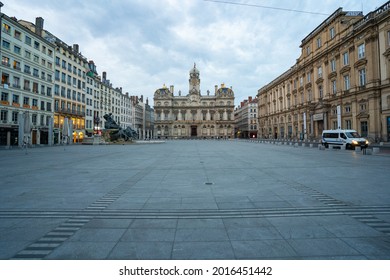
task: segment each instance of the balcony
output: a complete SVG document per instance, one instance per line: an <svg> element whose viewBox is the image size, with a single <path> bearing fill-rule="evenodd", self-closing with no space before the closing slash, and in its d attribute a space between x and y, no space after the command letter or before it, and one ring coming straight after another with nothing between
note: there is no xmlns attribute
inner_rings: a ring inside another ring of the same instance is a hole
<svg viewBox="0 0 390 280"><path fill-rule="evenodd" d="M15 107L20 107L20 104L16 102L12 102L12 106Z"/></svg>
<svg viewBox="0 0 390 280"><path fill-rule="evenodd" d="M75 110L64 108L55 108L55 112L58 113L73 115L83 117L85 117L85 112L83 112Z"/></svg>

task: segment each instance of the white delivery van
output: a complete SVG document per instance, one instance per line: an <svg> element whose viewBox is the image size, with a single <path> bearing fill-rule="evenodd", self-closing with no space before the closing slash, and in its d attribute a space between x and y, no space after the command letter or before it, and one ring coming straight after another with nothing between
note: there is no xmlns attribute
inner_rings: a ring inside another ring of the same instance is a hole
<svg viewBox="0 0 390 280"><path fill-rule="evenodd" d="M343 147L345 147L345 149L355 149L356 145L363 148L367 148L369 143L366 139L361 137L355 130L349 130L338 129L336 130L324 130L322 133L322 145L323 145L327 148L331 145Z"/></svg>

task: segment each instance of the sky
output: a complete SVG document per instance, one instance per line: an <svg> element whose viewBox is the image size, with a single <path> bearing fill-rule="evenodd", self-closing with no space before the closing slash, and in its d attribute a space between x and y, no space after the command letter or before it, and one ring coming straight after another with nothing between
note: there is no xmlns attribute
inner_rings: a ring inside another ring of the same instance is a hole
<svg viewBox="0 0 390 280"><path fill-rule="evenodd" d="M200 72L200 87L202 95L206 95L208 90L214 94L214 86L224 84L235 92L235 106L250 96L255 97L259 89L273 80L293 66L302 51L299 47L302 40L331 14L340 7L345 11L363 11L364 15L385 4L386 0L287 0L229 0L223 1L187 0L21 0L1 0L4 5L1 10L4 14L35 23L35 17L44 17L44 28L70 46L77 44L82 55L95 62L99 74L105 71L113 87L122 87L123 91L149 99L149 104L153 105L153 96L156 89L166 86L174 85L174 95L178 95L180 89L182 96L189 93L189 72L195 64Z"/></svg>

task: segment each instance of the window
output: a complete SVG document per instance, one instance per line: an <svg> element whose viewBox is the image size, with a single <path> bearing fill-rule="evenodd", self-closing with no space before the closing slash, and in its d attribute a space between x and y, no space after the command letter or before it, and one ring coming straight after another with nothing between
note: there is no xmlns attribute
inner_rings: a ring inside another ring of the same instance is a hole
<svg viewBox="0 0 390 280"><path fill-rule="evenodd" d="M19 40L21 40L21 32L17 30L15 30L14 35L15 38Z"/></svg>
<svg viewBox="0 0 390 280"><path fill-rule="evenodd" d="M362 44L358 46L358 59L361 59L365 57L365 44Z"/></svg>
<svg viewBox="0 0 390 280"><path fill-rule="evenodd" d="M2 45L2 47L6 49L10 49L10 43L7 41L3 40Z"/></svg>
<svg viewBox="0 0 390 280"><path fill-rule="evenodd" d="M60 58L56 56L55 61L55 63L58 67L60 64Z"/></svg>
<svg viewBox="0 0 390 280"><path fill-rule="evenodd" d="M25 64L24 67L24 72L28 74L31 74L30 66Z"/></svg>
<svg viewBox="0 0 390 280"><path fill-rule="evenodd" d="M12 114L12 121L15 123L19 122L18 121L18 112L17 111L13 111Z"/></svg>
<svg viewBox="0 0 390 280"><path fill-rule="evenodd" d="M30 47L31 45L31 38L29 36L25 36L25 44L29 45Z"/></svg>
<svg viewBox="0 0 390 280"><path fill-rule="evenodd" d="M366 103L363 103L359 105L359 108L361 112L362 112L366 111L367 107Z"/></svg>
<svg viewBox="0 0 390 280"><path fill-rule="evenodd" d="M361 121L361 136L363 137L367 137L368 135L368 122L366 121Z"/></svg>
<svg viewBox="0 0 390 280"><path fill-rule="evenodd" d="M55 80L58 81L60 80L60 71L59 70L55 70Z"/></svg>
<svg viewBox="0 0 390 280"><path fill-rule="evenodd" d="M45 110L45 102L43 101L41 101L41 110Z"/></svg>
<svg viewBox="0 0 390 280"><path fill-rule="evenodd" d="M52 106L51 102L47 102L46 106L46 110L50 112L52 111L51 106Z"/></svg>
<svg viewBox="0 0 390 280"><path fill-rule="evenodd" d="M35 68L33 68L33 76L35 77L39 77L39 70Z"/></svg>
<svg viewBox="0 0 390 280"><path fill-rule="evenodd" d="M34 41L34 48L39 50L40 46L40 43L36 41Z"/></svg>
<svg viewBox="0 0 390 280"><path fill-rule="evenodd" d="M338 129L338 125L337 121L333 121L333 129Z"/></svg>
<svg viewBox="0 0 390 280"><path fill-rule="evenodd" d="M15 94L13 94L12 101L14 103L19 103L19 95Z"/></svg>
<svg viewBox="0 0 390 280"><path fill-rule="evenodd" d="M352 121L350 120L346 120L345 123L346 129L352 129Z"/></svg>
<svg viewBox="0 0 390 280"><path fill-rule="evenodd" d="M25 58L27 59L31 59L31 53L29 51L25 50Z"/></svg>
<svg viewBox="0 0 390 280"><path fill-rule="evenodd" d="M362 70L361 68L358 72L359 76L359 86L361 86L361 87L366 85L366 71L364 67Z"/></svg>
<svg viewBox="0 0 390 280"><path fill-rule="evenodd" d="M336 60L334 59L333 58L330 62L331 68L331 72L335 72L336 70Z"/></svg>
<svg viewBox="0 0 390 280"><path fill-rule="evenodd" d="M37 114L33 114L32 117L32 123L33 125L37 125Z"/></svg>
<svg viewBox="0 0 390 280"><path fill-rule="evenodd" d="M311 72L308 72L307 75L307 82L310 83L311 81Z"/></svg>
<svg viewBox="0 0 390 280"><path fill-rule="evenodd" d="M34 62L39 63L39 56L35 55L34 54L34 59L33 57Z"/></svg>
<svg viewBox="0 0 390 280"><path fill-rule="evenodd" d="M55 96L59 96L59 85L56 84L55 87L54 92Z"/></svg>
<svg viewBox="0 0 390 280"><path fill-rule="evenodd" d="M32 90L30 88L30 81L25 79L24 82L24 88L23 89L28 91Z"/></svg>
<svg viewBox="0 0 390 280"><path fill-rule="evenodd" d="M306 54L309 55L310 53L310 46L307 46L306 49Z"/></svg>
<svg viewBox="0 0 390 280"><path fill-rule="evenodd" d="M14 75L14 81L12 86L15 88L20 88L20 78L19 77L15 77Z"/></svg>
<svg viewBox="0 0 390 280"><path fill-rule="evenodd" d="M318 88L319 92L319 98L323 98L323 88L321 84Z"/></svg>
<svg viewBox="0 0 390 280"><path fill-rule="evenodd" d="M5 56L2 56L2 65L8 66L9 68L10 64L10 58Z"/></svg>
<svg viewBox="0 0 390 280"><path fill-rule="evenodd" d="M15 70L19 70L20 71L21 70L21 66L19 61L14 60L13 67Z"/></svg>
<svg viewBox="0 0 390 280"><path fill-rule="evenodd" d="M6 92L2 92L1 95L1 101L8 101L8 93Z"/></svg>
<svg viewBox="0 0 390 280"><path fill-rule="evenodd" d="M310 89L308 92L308 101L312 101L313 99L312 95L312 91Z"/></svg>
<svg viewBox="0 0 390 280"><path fill-rule="evenodd" d="M318 78L322 78L322 67L321 66L317 68L318 72Z"/></svg>
<svg viewBox="0 0 390 280"><path fill-rule="evenodd" d="M330 33L330 39L333 39L335 36L335 30L333 26L332 29L331 27L329 31Z"/></svg>
<svg viewBox="0 0 390 280"><path fill-rule="evenodd" d="M3 24L3 29L2 29L5 33L10 34L11 30L11 28L8 24L4 23Z"/></svg>
<svg viewBox="0 0 390 280"><path fill-rule="evenodd" d="M336 80L332 80L331 82L332 86L332 93L335 94L337 93L337 87Z"/></svg>
<svg viewBox="0 0 390 280"><path fill-rule="evenodd" d="M345 108L345 113L350 113L351 111L351 106L350 105L346 105Z"/></svg>
<svg viewBox="0 0 390 280"><path fill-rule="evenodd" d="M349 75L346 75L342 78L344 78L344 90L349 90L350 88L350 79Z"/></svg>
<svg viewBox="0 0 390 280"><path fill-rule="evenodd" d="M23 104L25 105L29 105L29 97L24 97L23 100Z"/></svg>
<svg viewBox="0 0 390 280"><path fill-rule="evenodd" d="M65 69L66 69L66 61L64 60L62 60L62 68Z"/></svg>
<svg viewBox="0 0 390 280"><path fill-rule="evenodd" d="M21 51L21 48L18 46L14 45L14 53L15 53L20 55Z"/></svg>
<svg viewBox="0 0 390 280"><path fill-rule="evenodd" d="M1 121L5 121L5 123L8 119L8 111L4 110L1 110L1 118L0 116Z"/></svg>
<svg viewBox="0 0 390 280"><path fill-rule="evenodd" d="M33 83L33 92L35 93L39 93L38 90L38 83L34 82Z"/></svg>
<svg viewBox="0 0 390 280"><path fill-rule="evenodd" d="M347 52L343 53L343 65L346 66L344 65L349 65L349 54L350 53Z"/></svg>
<svg viewBox="0 0 390 280"><path fill-rule="evenodd" d="M321 37L317 38L317 48L320 48L322 46Z"/></svg>
<svg viewBox="0 0 390 280"><path fill-rule="evenodd" d="M38 105L38 100L36 99L32 99L32 106L33 106L37 107Z"/></svg>

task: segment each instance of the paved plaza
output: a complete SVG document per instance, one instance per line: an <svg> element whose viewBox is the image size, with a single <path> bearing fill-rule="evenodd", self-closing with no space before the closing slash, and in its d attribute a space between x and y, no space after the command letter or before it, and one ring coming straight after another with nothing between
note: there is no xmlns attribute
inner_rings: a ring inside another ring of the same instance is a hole
<svg viewBox="0 0 390 280"><path fill-rule="evenodd" d="M25 151L17 149L0 151L0 259L178 259L369 259L390 259L390 154L363 155L359 152L299 147L232 140L175 140L157 144L108 145L81 145L34 148Z"/></svg>

